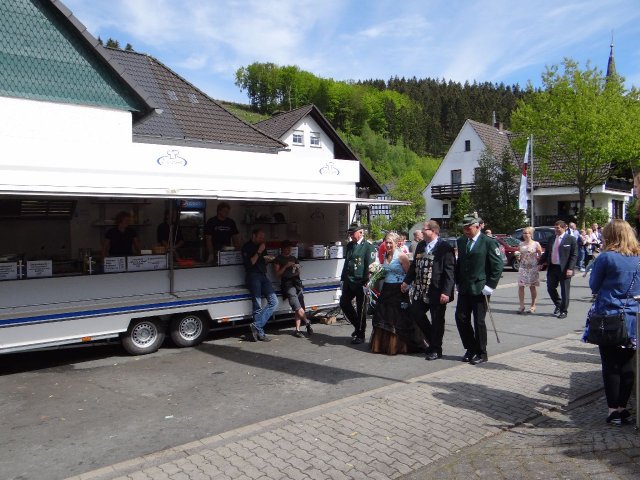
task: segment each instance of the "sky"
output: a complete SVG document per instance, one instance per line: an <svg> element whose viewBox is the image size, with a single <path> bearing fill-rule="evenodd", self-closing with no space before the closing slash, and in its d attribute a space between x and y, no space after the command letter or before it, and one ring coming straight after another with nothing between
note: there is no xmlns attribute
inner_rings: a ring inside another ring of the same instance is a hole
<svg viewBox="0 0 640 480"><path fill-rule="evenodd" d="M627 87L640 86L640 1L634 0L313 0L62 0L94 37L117 39L123 47L130 42L137 52L150 54L215 99L248 103L247 94L234 85L236 69L254 62L272 62L279 65L295 65L320 77L338 80L388 79L392 77L442 78L459 82L470 81L541 86L541 76L547 66L558 65L568 56L585 68L587 62L605 72L613 34L616 69L626 80Z"/></svg>

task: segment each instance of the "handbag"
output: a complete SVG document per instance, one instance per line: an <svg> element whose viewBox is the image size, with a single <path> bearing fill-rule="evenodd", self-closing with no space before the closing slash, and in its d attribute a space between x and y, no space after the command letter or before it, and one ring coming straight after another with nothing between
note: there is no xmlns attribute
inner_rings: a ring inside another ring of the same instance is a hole
<svg viewBox="0 0 640 480"><path fill-rule="evenodd" d="M625 295L626 299L620 311L615 314L604 315L589 313L587 320L588 326L586 341L590 343L605 347L620 346L626 345L629 341L629 336L626 321L625 310L629 300L629 294L636 280L638 270L637 266L633 278Z"/></svg>
<svg viewBox="0 0 640 480"><path fill-rule="evenodd" d="M624 311L611 315L602 315L594 314L590 315L588 319L589 327L586 339L588 343L596 344L604 347L625 345L629 339Z"/></svg>

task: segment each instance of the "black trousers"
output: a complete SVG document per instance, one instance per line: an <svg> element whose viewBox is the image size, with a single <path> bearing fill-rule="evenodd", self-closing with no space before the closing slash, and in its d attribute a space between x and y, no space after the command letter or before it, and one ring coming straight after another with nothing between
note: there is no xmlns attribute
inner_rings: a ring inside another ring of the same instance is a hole
<svg viewBox="0 0 640 480"><path fill-rule="evenodd" d="M343 281L342 292L339 304L344 314L353 326L357 337L365 339L366 321L365 314L363 310L365 299L364 291L362 285L353 284L347 281ZM356 308L353 307L352 302L355 297L356 301Z"/></svg>
<svg viewBox="0 0 640 480"><path fill-rule="evenodd" d="M409 309L409 315L412 321L419 327L429 344L428 351L442 354L442 344L445 328L445 320L446 304L434 303L428 304L420 300L412 302ZM428 311L431 315L431 322L427 316Z"/></svg>
<svg viewBox="0 0 640 480"><path fill-rule="evenodd" d="M479 295L459 294L456 307L455 318L461 340L465 349L475 354L482 355L486 355L487 337L487 330L485 320L487 309L487 300L483 294ZM470 322L473 314L473 326Z"/></svg>
<svg viewBox="0 0 640 480"><path fill-rule="evenodd" d="M549 295L555 306L559 308L561 312L567 312L570 299L570 293L571 277L566 278L565 274L561 269L559 265L549 264L547 275L547 290ZM558 295L557 287L560 286L560 295Z"/></svg>
<svg viewBox="0 0 640 480"><path fill-rule="evenodd" d="M634 385L634 374L633 367L635 350L631 349L627 349L619 347L607 347L599 346L602 364L602 372L607 402L609 408L626 408L629 399Z"/></svg>

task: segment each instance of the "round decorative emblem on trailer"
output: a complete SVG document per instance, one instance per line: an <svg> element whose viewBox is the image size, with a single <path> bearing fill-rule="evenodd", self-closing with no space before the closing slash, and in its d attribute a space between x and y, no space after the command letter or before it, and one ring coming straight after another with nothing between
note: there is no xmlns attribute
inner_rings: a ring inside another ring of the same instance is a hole
<svg viewBox="0 0 640 480"><path fill-rule="evenodd" d="M169 150L166 155L158 158L157 163L161 166L166 166L170 167L175 166L179 166L183 167L187 165L187 160L179 156L179 150Z"/></svg>

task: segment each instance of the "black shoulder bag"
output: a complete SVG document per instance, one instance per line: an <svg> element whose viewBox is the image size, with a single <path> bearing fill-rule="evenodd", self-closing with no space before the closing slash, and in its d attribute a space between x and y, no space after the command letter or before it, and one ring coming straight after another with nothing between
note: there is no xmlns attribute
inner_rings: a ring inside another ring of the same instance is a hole
<svg viewBox="0 0 640 480"><path fill-rule="evenodd" d="M625 316L625 310L629 300L629 294L635 283L637 277L639 262L633 277L628 289L625 295L626 299L624 304L618 313L610 315L602 315L590 313L587 320L589 327L586 342L606 347L613 346L624 346L629 342L629 338Z"/></svg>

